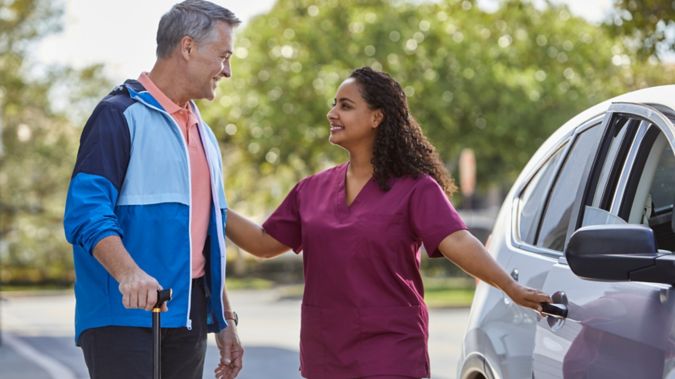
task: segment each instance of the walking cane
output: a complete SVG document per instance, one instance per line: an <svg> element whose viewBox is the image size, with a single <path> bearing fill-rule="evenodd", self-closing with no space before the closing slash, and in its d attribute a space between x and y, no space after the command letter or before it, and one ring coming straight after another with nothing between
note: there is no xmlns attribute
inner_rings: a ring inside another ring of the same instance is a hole
<svg viewBox="0 0 675 379"><path fill-rule="evenodd" d="M153 379L161 379L161 326L160 317L162 305L171 299L172 293L171 289L157 290L157 301L152 310L152 318L153 340L154 341L153 348Z"/></svg>

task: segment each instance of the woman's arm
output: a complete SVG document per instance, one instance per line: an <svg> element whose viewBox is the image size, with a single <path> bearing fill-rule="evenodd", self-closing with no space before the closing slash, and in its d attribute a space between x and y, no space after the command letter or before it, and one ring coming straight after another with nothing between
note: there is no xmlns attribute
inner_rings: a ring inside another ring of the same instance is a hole
<svg viewBox="0 0 675 379"><path fill-rule="evenodd" d="M523 286L515 281L502 269L484 247L482 243L466 230L461 230L447 236L440 244L438 248L443 255L469 274L503 291L518 304L541 312L541 302L551 302L551 298L541 291Z"/></svg>
<svg viewBox="0 0 675 379"><path fill-rule="evenodd" d="M271 258L279 255L291 249L265 232L263 228L255 223L236 213L235 211L228 209L227 213L226 234L229 239L241 248L258 257L265 258Z"/></svg>

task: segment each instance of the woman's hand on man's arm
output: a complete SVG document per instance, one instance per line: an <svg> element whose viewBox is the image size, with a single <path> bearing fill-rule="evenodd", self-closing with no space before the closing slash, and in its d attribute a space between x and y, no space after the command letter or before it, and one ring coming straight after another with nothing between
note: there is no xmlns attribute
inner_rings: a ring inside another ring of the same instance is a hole
<svg viewBox="0 0 675 379"><path fill-rule="evenodd" d="M242 249L260 258L273 258L291 249L266 233L262 227L240 215L231 209L228 209L228 217L226 225L226 234L229 239Z"/></svg>

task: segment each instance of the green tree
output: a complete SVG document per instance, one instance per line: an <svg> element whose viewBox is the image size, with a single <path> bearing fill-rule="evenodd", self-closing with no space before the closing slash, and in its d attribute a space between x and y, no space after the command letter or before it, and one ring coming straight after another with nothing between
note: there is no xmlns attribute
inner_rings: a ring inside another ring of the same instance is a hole
<svg viewBox="0 0 675 379"><path fill-rule="evenodd" d="M659 57L665 53L675 54L675 2L671 0L614 0L614 9L611 16L605 24L614 34L626 37L627 45L634 49L642 58L649 57Z"/></svg>
<svg viewBox="0 0 675 379"><path fill-rule="evenodd" d="M539 144L565 120L592 104L629 89L673 81L673 72L665 76L660 66L652 63L636 63L633 52L606 31L570 14L567 7L552 5L542 10L524 1L503 1L494 13L479 9L474 1L449 0L423 3L387 0L288 0L277 2L269 13L253 19L237 36L233 79L221 87L222 95L214 104L203 104L204 114L224 144L226 172L230 199L235 207L256 205L255 215L267 210L301 177L345 159L345 153L327 143L328 128L325 116L339 84L353 68L368 65L387 71L402 83L409 98L412 111L453 172L461 148L470 147L477 153L479 185L495 184L504 186L510 183Z"/></svg>
<svg viewBox="0 0 675 379"><path fill-rule="evenodd" d="M58 30L61 12L57 4L47 0L1 0L0 5L0 90L0 261L0 279L6 282L30 282L47 281L72 282L72 254L63 234L62 217L67 187L77 149L77 144L81 122L81 110L97 92L98 97L107 84L102 78L100 65L78 70L55 66L36 79L27 69L31 66L26 52L41 37ZM68 107L68 112L55 110L50 99L59 94L54 91L67 84L72 95L61 99Z"/></svg>

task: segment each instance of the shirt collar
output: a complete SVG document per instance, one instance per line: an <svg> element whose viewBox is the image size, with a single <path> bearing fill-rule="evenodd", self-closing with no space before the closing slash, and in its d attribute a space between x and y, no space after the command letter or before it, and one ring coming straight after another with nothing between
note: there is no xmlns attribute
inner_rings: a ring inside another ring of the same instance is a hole
<svg viewBox="0 0 675 379"><path fill-rule="evenodd" d="M185 108L182 108L176 104L160 90L150 78L147 72L142 72L139 77L138 80L143 86L159 103L169 114L173 114L183 109L187 109L189 112L190 106L188 101Z"/></svg>

